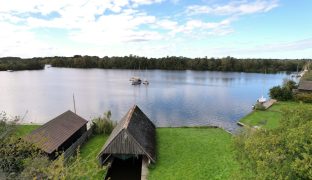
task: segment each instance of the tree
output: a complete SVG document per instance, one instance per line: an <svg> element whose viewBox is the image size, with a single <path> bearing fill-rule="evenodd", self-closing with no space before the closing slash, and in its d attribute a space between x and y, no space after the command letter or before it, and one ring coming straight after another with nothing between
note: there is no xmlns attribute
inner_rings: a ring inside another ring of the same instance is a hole
<svg viewBox="0 0 312 180"><path fill-rule="evenodd" d="M293 96L292 89L296 88L296 83L294 81L290 80L288 80L284 81L282 88L281 86L274 86L274 87L270 89L270 93L269 93L271 98L283 101L285 101L293 99Z"/></svg>
<svg viewBox="0 0 312 180"><path fill-rule="evenodd" d="M235 137L234 144L237 159L241 165L243 173L241 173L241 178L246 179L250 178L255 179L312 179L312 110L301 105L296 110L289 110L287 109L283 110L283 116L280 125L277 129L267 130L262 129L258 130L252 130L246 131Z"/></svg>

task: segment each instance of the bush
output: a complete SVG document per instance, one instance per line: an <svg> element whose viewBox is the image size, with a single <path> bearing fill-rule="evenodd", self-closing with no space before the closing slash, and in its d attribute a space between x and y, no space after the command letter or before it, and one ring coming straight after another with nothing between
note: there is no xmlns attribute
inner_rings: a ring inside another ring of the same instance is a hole
<svg viewBox="0 0 312 180"><path fill-rule="evenodd" d="M254 109L257 110L265 110L265 107L263 106L264 105L258 102L255 104L255 105Z"/></svg>
<svg viewBox="0 0 312 180"><path fill-rule="evenodd" d="M243 177L235 177L238 179L312 179L312 145L311 141L312 127L312 111L310 108L299 105L297 109L283 109L280 127L273 129L245 130L247 131L238 135L234 138L234 144L236 157L241 166L242 173L238 174Z"/></svg>
<svg viewBox="0 0 312 180"><path fill-rule="evenodd" d="M109 135L112 131L116 125L116 123L111 120L111 111L107 111L109 112L104 113L104 115L97 118L93 119L93 122L94 134L104 134Z"/></svg>
<svg viewBox="0 0 312 180"><path fill-rule="evenodd" d="M291 80L286 80L288 81L284 81L283 86L274 86L274 87L270 89L270 96L273 100L274 99L282 101L292 100L293 98L293 96L292 89L296 88L296 84L295 82Z"/></svg>
<svg viewBox="0 0 312 180"><path fill-rule="evenodd" d="M296 89L297 87L296 82L295 82L292 80L286 80L288 79L284 80L283 85L283 87L289 90Z"/></svg>
<svg viewBox="0 0 312 180"><path fill-rule="evenodd" d="M297 101L301 101L307 103L312 103L312 93L305 93L302 92L298 93L294 95L294 99Z"/></svg>
<svg viewBox="0 0 312 180"><path fill-rule="evenodd" d="M0 169L6 174L11 176L13 174L14 176L19 174L25 167L25 159L36 157L41 153L38 149L31 144L26 142L21 139L17 138L13 136L7 136L1 140L0 143Z"/></svg>

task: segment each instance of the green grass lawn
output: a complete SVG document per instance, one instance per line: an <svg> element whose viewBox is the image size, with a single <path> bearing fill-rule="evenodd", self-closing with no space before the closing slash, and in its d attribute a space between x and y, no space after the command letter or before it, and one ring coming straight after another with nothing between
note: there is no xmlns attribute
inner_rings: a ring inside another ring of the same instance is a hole
<svg viewBox="0 0 312 180"><path fill-rule="evenodd" d="M205 179L231 179L232 174L238 171L238 165L233 157L233 150L231 146L231 135L221 129L215 128L157 128L157 144L158 152L155 166L149 169L149 180L168 179L175 179L179 180L186 179L192 179L196 180Z"/></svg>
<svg viewBox="0 0 312 180"><path fill-rule="evenodd" d="M69 172L73 171L73 173L82 174L79 179L104 179L104 177L106 173L106 168L104 167L100 167L98 161L97 156L108 137L107 135L95 135L97 136L92 136L85 144L84 143L80 149L80 161L78 167L73 167L70 165L71 166ZM78 163L74 163L75 166Z"/></svg>
<svg viewBox="0 0 312 180"><path fill-rule="evenodd" d="M265 128L270 129L278 127L280 121L282 117L282 110L288 108L292 109L297 108L300 103L291 101L289 102L278 102L268 109L264 111L256 110L252 112L243 118L239 121L247 125L252 126L260 126ZM312 104L303 103L303 106L307 106L312 108Z"/></svg>
<svg viewBox="0 0 312 180"><path fill-rule="evenodd" d="M25 135L38 128L39 127L41 126L39 125L18 125L16 130L15 134L17 137L21 137Z"/></svg>

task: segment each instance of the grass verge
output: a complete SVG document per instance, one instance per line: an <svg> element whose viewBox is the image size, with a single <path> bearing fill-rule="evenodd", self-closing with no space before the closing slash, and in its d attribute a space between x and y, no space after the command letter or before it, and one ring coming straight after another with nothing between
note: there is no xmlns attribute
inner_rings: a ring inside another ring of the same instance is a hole
<svg viewBox="0 0 312 180"><path fill-rule="evenodd" d="M307 106L312 108L312 104L289 101L287 102L278 102L276 103L268 109L264 111L256 110L252 112L246 116L242 118L239 122L246 124L244 125L253 126L260 126L264 128L269 129L277 128L282 117L282 110L287 108L291 109L298 108L298 105L302 104L303 106Z"/></svg>
<svg viewBox="0 0 312 180"><path fill-rule="evenodd" d="M38 128L39 127L41 126L39 125L17 125L16 131L15 134L17 137L21 137L26 135L32 131Z"/></svg>
<svg viewBox="0 0 312 180"><path fill-rule="evenodd" d="M92 136L85 144L84 143L80 149L80 156L76 161L71 164L69 164L69 172L72 173L78 174L80 179L104 179L104 177L106 173L106 167L100 167L100 166L98 162L97 156L108 137L107 135L94 135L96 136Z"/></svg>
<svg viewBox="0 0 312 180"><path fill-rule="evenodd" d="M234 159L234 153L231 145L232 141L232 136L220 128L157 128L157 144L158 152L155 166L150 168L149 175L149 180L158 179L231 179L231 175L238 171L238 165Z"/></svg>

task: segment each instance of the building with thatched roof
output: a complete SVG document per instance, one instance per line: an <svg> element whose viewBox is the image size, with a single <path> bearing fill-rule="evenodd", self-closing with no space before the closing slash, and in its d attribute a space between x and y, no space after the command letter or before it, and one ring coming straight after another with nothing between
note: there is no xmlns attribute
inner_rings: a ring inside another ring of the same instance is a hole
<svg viewBox="0 0 312 180"><path fill-rule="evenodd" d="M302 80L299 82L298 91L301 92L312 92L312 81Z"/></svg>
<svg viewBox="0 0 312 180"><path fill-rule="evenodd" d="M153 164L156 160L156 130L155 126L149 119L140 109L138 106L134 105L120 121L115 128L107 140L99 154L98 157L101 166L110 162L112 168L109 169L107 175L114 174L115 169L123 169L122 172L123 175L127 174L127 171L132 172L137 171L137 170L141 172L141 164L144 163L148 164L152 162ZM120 175L121 172L117 172L115 177ZM133 165L130 166L124 165L128 163ZM127 179L132 179L128 175ZM113 175L110 178L115 179L117 178L111 178L115 176ZM130 170L131 168L135 169ZM138 167L137 169L134 168Z"/></svg>
<svg viewBox="0 0 312 180"><path fill-rule="evenodd" d="M60 115L41 126L37 129L31 132L31 133L24 137L24 141L25 140L34 144L43 151L48 154L51 158L55 158L55 153L59 151L64 151L73 144L76 140L80 138L83 133L87 131L87 127L86 125L88 121L69 110Z"/></svg>

